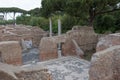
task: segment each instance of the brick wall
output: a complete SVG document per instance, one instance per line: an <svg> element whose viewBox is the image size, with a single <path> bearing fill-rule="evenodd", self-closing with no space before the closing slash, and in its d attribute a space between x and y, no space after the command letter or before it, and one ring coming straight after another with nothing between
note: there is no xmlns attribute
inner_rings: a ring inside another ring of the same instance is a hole
<svg viewBox="0 0 120 80"><path fill-rule="evenodd" d="M6 41L4 42L0 42L0 49L2 61L4 63L16 65L21 65L22 63L22 52L21 47L18 41Z"/></svg>
<svg viewBox="0 0 120 80"><path fill-rule="evenodd" d="M31 40L33 41L33 45L34 47L38 47L41 39L43 36L47 36L47 33L41 29L37 27L33 27L29 26L29 27L23 25L19 25L15 26L7 25L9 26L1 27L0 30L0 41L21 41L22 39ZM2 33L2 30L3 32L5 28L7 32Z"/></svg>
<svg viewBox="0 0 120 80"><path fill-rule="evenodd" d="M40 61L43 61L51 59L57 58L57 46L56 42L54 38L47 37L43 37L45 38L41 38L43 39L41 40L39 48L40 52Z"/></svg>
<svg viewBox="0 0 120 80"><path fill-rule="evenodd" d="M80 27L78 28L74 30L74 29L70 31L67 32L67 36L71 39L74 39L78 44L83 51L91 50L96 48L96 45L98 41L98 35L95 33L93 28L91 27Z"/></svg>
<svg viewBox="0 0 120 80"><path fill-rule="evenodd" d="M85 51L90 50L92 50L96 48L96 43L97 45L98 39L97 35L94 31L93 28L89 27L82 27L84 28L80 28L76 30L72 30L68 32L64 35L58 36L48 37L42 38L40 44L39 48L40 52L40 60L43 61L41 60L46 60L50 59L57 58L57 45L58 43L62 43L62 55L65 56L77 56L82 57ZM75 40L78 46L81 51L79 51L79 54L78 54L76 46L73 42L72 40Z"/></svg>

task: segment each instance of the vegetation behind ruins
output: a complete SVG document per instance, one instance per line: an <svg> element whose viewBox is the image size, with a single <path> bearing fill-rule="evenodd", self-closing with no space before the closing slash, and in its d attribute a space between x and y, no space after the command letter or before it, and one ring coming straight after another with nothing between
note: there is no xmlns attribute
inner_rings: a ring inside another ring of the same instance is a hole
<svg viewBox="0 0 120 80"><path fill-rule="evenodd" d="M38 26L42 28L46 31L50 30L49 29L49 18L52 18L53 28L53 32L56 33L57 33L57 19L60 18L62 22L62 31L63 33L69 30L75 25L81 25L81 26L85 25L89 26L93 26L95 30L95 32L99 33L112 32L114 33L115 32L118 30L120 30L120 14L119 16L120 10L120 5L118 4L120 0L87 0L63 0L42 0L42 7L40 8L36 8L29 11L25 12L20 16L19 15L16 19L16 23L19 24L30 25L34 26ZM0 21L0 24L5 24L5 22L9 24L10 23L12 23L12 20L8 20L10 21ZM26 13L30 15L29 16L27 15L26 14Z"/></svg>

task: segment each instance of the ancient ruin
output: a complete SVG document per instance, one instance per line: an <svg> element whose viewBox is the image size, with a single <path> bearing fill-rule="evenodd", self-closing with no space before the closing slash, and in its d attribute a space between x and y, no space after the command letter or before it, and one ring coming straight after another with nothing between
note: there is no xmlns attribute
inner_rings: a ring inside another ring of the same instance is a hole
<svg viewBox="0 0 120 80"><path fill-rule="evenodd" d="M0 80L120 80L120 0L0 0Z"/></svg>
<svg viewBox="0 0 120 80"><path fill-rule="evenodd" d="M0 62L7 63L8 64L21 65L22 65L22 50L20 45L18 41L4 41L0 42Z"/></svg>
<svg viewBox="0 0 120 80"><path fill-rule="evenodd" d="M66 34L57 36L49 37L45 37L41 39L43 40L41 40L39 48L40 52L40 60L46 60L56 58L58 58L58 44L61 43L62 56L71 56L69 55L75 56L77 55L78 57L82 57L86 51L96 49L96 46L98 39L97 35L91 27L90 28L88 27L85 27L81 28L77 30L73 29L73 30L67 32Z"/></svg>
<svg viewBox="0 0 120 80"><path fill-rule="evenodd" d="M48 70L43 68L39 66L39 69L36 70L35 68L30 69L30 67L28 71L28 68L25 68L21 66L16 66L18 67L14 66L1 63L0 64L0 79L3 80L39 80L37 79L42 80L52 80L51 76L48 72Z"/></svg>
<svg viewBox="0 0 120 80"><path fill-rule="evenodd" d="M120 33L116 33L114 34L110 34L100 38L98 43L96 49L97 52L108 48L116 45L120 45Z"/></svg>
<svg viewBox="0 0 120 80"><path fill-rule="evenodd" d="M120 77L120 63L119 65L120 61L120 44L119 46L120 42L120 34L118 33L114 33L116 34L110 34L100 38L98 43L96 49L97 52L92 56L91 64L89 73L90 77L90 79L88 80L118 80L120 79L119 75Z"/></svg>
<svg viewBox="0 0 120 80"><path fill-rule="evenodd" d="M61 34L61 30L59 33L58 31L59 36L52 36L51 30L50 35L48 37L48 33L37 27L35 27L19 25L14 26L8 25L9 26L4 26L0 27L0 80L119 80L120 78L119 76L120 72L119 64L117 63L120 63L119 57L120 49L119 43L120 45L120 34L118 33L106 35L100 35L95 33L92 27L81 27L77 26L73 27L73 29L64 34ZM96 52L93 52L93 55L91 61L84 60L84 54L90 54L86 52L91 51L96 49ZM18 66L13 66L13 65L17 65Z"/></svg>
<svg viewBox="0 0 120 80"><path fill-rule="evenodd" d="M75 40L80 47L84 52L94 49L96 49L96 45L98 41L98 34L95 33L93 28L92 27L82 26L74 26L72 30L67 32L67 34L70 38Z"/></svg>
<svg viewBox="0 0 120 80"><path fill-rule="evenodd" d="M90 63L88 61L84 60L74 57L62 57L58 59L49 60L51 61L40 62L34 65L28 64L29 65L18 66L18 67L5 64L1 63L0 64L0 79L3 78L1 79L8 80L71 80L69 79L74 80L74 79L79 80L84 80L84 79L88 80L89 74L88 76L89 65Z"/></svg>
<svg viewBox="0 0 120 80"><path fill-rule="evenodd" d="M119 65L120 61L120 45L116 46L114 46L102 51L95 53L92 58L91 65L89 73L90 75L90 79L88 80L120 80L120 63Z"/></svg>
<svg viewBox="0 0 120 80"><path fill-rule="evenodd" d="M46 32L41 29L37 27L27 26L21 25L11 26L13 25L9 25L5 26L1 26L0 29L0 41L20 41L21 43L22 40L27 41L31 40L33 44L34 47L38 47L39 45L39 43L42 37L44 37L48 35Z"/></svg>
<svg viewBox="0 0 120 80"><path fill-rule="evenodd" d="M17 65L21 65L23 64L22 53L23 51L27 51L29 49L38 47L40 42L41 38L48 35L46 32L41 29L37 27L27 26L21 25L11 26L13 25L8 25L6 26L1 26L0 29L0 61L5 63Z"/></svg>

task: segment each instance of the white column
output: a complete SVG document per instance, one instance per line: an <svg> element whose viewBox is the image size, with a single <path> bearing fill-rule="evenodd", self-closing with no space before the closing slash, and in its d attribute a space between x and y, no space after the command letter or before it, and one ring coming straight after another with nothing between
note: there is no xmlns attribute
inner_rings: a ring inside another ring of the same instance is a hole
<svg viewBox="0 0 120 80"><path fill-rule="evenodd" d="M16 26L16 16L15 18L16 14L17 13L13 12L13 16L14 26Z"/></svg>
<svg viewBox="0 0 120 80"><path fill-rule="evenodd" d="M49 27L50 31L49 36L52 37L52 21L50 17L49 20Z"/></svg>
<svg viewBox="0 0 120 80"><path fill-rule="evenodd" d="M62 20L58 19L58 36L62 35L61 34L61 21Z"/></svg>
<svg viewBox="0 0 120 80"><path fill-rule="evenodd" d="M7 13L4 13L4 20L7 20Z"/></svg>
<svg viewBox="0 0 120 80"><path fill-rule="evenodd" d="M62 20L58 19L58 36L62 35L61 34L61 21ZM61 47L61 43L58 43L58 57L59 59L62 55L62 50L60 49Z"/></svg>

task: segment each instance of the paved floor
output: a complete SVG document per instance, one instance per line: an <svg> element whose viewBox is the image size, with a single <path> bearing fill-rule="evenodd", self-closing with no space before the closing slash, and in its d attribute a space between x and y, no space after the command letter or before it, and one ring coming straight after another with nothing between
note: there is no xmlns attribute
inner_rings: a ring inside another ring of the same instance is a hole
<svg viewBox="0 0 120 80"><path fill-rule="evenodd" d="M80 59L76 57L63 57L61 58L52 60L43 62L35 63L37 64L32 65L32 67L34 66L38 66L38 68L42 65L43 67L44 65L46 69L47 68L52 75L53 80L88 80L88 76L89 78L88 73L90 63L88 61L81 59Z"/></svg>
<svg viewBox="0 0 120 80"><path fill-rule="evenodd" d="M88 74L89 62L88 62L84 60L79 59L75 57L66 57L68 58L63 58L56 61L54 61L50 63L49 63L46 65L48 69L49 69L52 74L53 78L53 80L88 80Z"/></svg>
<svg viewBox="0 0 120 80"><path fill-rule="evenodd" d="M33 61L38 62L39 60L39 50L37 48L33 48L29 50L23 52L22 57L23 64L29 64L33 62Z"/></svg>

